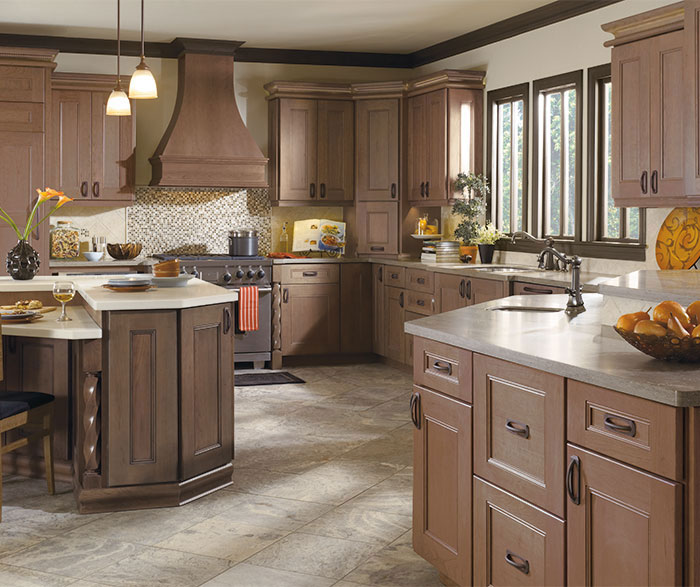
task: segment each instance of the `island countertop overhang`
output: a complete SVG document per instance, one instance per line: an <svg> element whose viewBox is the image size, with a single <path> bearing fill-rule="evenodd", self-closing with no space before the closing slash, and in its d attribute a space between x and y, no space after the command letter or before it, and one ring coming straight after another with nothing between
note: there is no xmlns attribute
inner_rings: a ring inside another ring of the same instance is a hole
<svg viewBox="0 0 700 587"><path fill-rule="evenodd" d="M410 334L537 369L620 392L677 407L700 406L700 365L671 363L653 359L631 347L614 330L612 325L620 314L642 309L643 301L595 294L584 294L586 312L571 318L563 312L513 312L492 310L500 306L518 306L564 308L567 300L566 295L516 296L407 322L404 330Z"/></svg>

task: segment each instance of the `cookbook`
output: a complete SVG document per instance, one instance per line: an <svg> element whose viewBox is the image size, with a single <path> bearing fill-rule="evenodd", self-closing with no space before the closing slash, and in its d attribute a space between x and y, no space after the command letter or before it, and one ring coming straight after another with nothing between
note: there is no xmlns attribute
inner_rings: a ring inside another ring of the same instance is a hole
<svg viewBox="0 0 700 587"><path fill-rule="evenodd" d="M293 242L293 251L298 252L313 251L317 251L343 254L345 246L345 238L346 224L343 222L324 219L309 219L294 222Z"/></svg>

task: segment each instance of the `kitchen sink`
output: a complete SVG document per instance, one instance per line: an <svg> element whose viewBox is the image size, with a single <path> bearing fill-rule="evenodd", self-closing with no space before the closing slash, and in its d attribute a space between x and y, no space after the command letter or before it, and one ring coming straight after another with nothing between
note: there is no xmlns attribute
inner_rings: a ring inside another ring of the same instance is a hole
<svg viewBox="0 0 700 587"><path fill-rule="evenodd" d="M481 267L475 268L476 271L492 273L510 273L534 271L538 271L538 268L524 267L500 266L496 266L494 267Z"/></svg>
<svg viewBox="0 0 700 587"><path fill-rule="evenodd" d="M489 310L496 311L522 312L543 313L548 313L559 312L564 311L564 308L546 307L515 306L501 306L489 308Z"/></svg>

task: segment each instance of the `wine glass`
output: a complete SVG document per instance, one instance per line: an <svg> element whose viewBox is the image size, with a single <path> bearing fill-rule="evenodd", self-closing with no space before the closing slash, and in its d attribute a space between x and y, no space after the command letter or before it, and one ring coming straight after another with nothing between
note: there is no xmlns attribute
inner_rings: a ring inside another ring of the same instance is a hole
<svg viewBox="0 0 700 587"><path fill-rule="evenodd" d="M70 321L73 319L66 315L66 303L71 301L75 295L75 286L73 282L67 281L59 281L54 283L53 288L53 297L62 304L62 310L61 314L57 319L57 321Z"/></svg>

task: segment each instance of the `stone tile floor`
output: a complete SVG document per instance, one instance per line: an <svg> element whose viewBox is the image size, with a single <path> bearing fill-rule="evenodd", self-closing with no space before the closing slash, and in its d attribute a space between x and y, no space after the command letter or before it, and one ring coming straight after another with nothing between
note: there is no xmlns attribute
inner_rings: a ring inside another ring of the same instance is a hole
<svg viewBox="0 0 700 587"><path fill-rule="evenodd" d="M69 485L59 484L59 495L47 496L45 481L18 477L3 478L4 506L0 534L0 586L24 587L72 585L76 587L136 585L270 587L440 586L436 571L413 552L411 545L412 431L407 409L411 386L410 375L379 364L356 365L289 369L307 382L303 384L236 388L236 441L234 485L183 507L91 515L78 515Z"/></svg>

